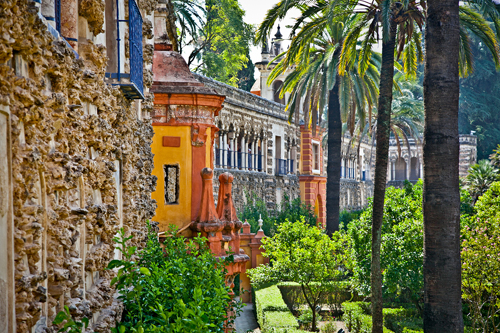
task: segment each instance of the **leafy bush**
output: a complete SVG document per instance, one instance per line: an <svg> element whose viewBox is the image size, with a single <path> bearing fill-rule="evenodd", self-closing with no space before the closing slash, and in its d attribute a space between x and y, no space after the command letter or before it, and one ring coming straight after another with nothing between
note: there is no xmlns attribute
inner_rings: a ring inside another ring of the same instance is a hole
<svg viewBox="0 0 500 333"><path fill-rule="evenodd" d="M462 230L462 292L463 298L468 306L468 318L471 322L472 332L496 332L500 327L500 272L500 182L495 182L491 187L477 202L475 208L477 215L467 218L467 222Z"/></svg>
<svg viewBox="0 0 500 333"><path fill-rule="evenodd" d="M351 286L350 281L346 280L342 281L333 281L325 284L325 289L319 301L320 304L327 305L333 315L338 315L341 311L341 304L346 301L352 301L358 299L359 297L351 292ZM278 286L281 291L282 296L286 304L293 310L298 310L301 305L306 305L307 303L304 297L300 284L291 282L283 282L278 284Z"/></svg>
<svg viewBox="0 0 500 333"><path fill-rule="evenodd" d="M321 329L321 333L336 333L338 332L338 328L337 328L336 324L335 324L331 322L327 322Z"/></svg>
<svg viewBox="0 0 500 333"><path fill-rule="evenodd" d="M314 320L312 311L309 309L304 310L306 311L302 311L301 315L299 316L298 321L302 328L308 329L310 328L313 321Z"/></svg>
<svg viewBox="0 0 500 333"><path fill-rule="evenodd" d="M65 305L63 310L60 311L56 316L53 322L54 325L60 325L64 323L63 327L56 332L78 333L84 333L89 324L89 318L83 317L81 322L79 321L75 321L70 312L69 308Z"/></svg>
<svg viewBox="0 0 500 333"><path fill-rule="evenodd" d="M147 246L141 251L126 245L132 237L124 237L123 229L115 240L120 246L124 260L112 260L107 269L118 268L118 274L110 283L115 286L125 307L121 323L113 332L160 332L164 333L185 332L223 332L228 311L234 304L235 314L239 312L241 305L233 303L229 295L230 289L225 284L225 266L229 262L215 258L207 245L206 239L198 237L190 240L175 235L175 230L172 228L162 247L152 231L148 235ZM231 322L234 318L228 318Z"/></svg>
<svg viewBox="0 0 500 333"><path fill-rule="evenodd" d="M383 309L384 326L396 333L411 332L423 332L423 319L419 315L418 310L411 308L389 308L387 309Z"/></svg>
<svg viewBox="0 0 500 333"><path fill-rule="evenodd" d="M383 277L383 287L384 297L390 298L395 296L404 300L408 299L421 309L423 298L423 228L422 195L423 186L421 179L413 186L407 181L403 189L389 187L386 192L383 224L382 229L381 265ZM354 279L357 291L362 295L370 295L371 249L372 200L358 220L354 220L349 223L347 233L351 241L350 245L353 264Z"/></svg>
<svg viewBox="0 0 500 333"><path fill-rule="evenodd" d="M340 222L344 227L345 228L347 228L348 224L353 220L359 219L360 215L362 214L364 210L361 210L353 211L344 210L340 212L339 220Z"/></svg>
<svg viewBox="0 0 500 333"><path fill-rule="evenodd" d="M253 283L280 282L286 281L295 282L299 284L309 307L313 313L312 330L316 330L316 308L320 303L322 296L328 289L330 283L344 279L345 269L347 258L345 251L347 240L338 232L334 233L331 238L318 228L308 226L303 219L294 223L285 222L279 226L278 231L272 238L264 238L262 247L265 251L263 255L270 258L270 265L262 265L247 271Z"/></svg>
<svg viewBox="0 0 500 333"><path fill-rule="evenodd" d="M422 319L418 317L418 311L412 308L383 308L384 326L384 332L388 333L391 332L399 333L408 332L423 332L423 323ZM372 319L370 313L371 308L370 303L364 302L345 302L343 304L344 312L343 319L351 333L371 333L372 325Z"/></svg>
<svg viewBox="0 0 500 333"><path fill-rule="evenodd" d="M278 209L272 209L268 210L266 204L263 199L258 197L255 193L250 194L246 193L247 204L238 215L241 221L247 221L251 226L251 232L256 233L259 229L258 222L260 215L264 223L263 224L262 228L266 236L272 236L276 233L278 226L287 220L290 221L295 221L299 220L303 217L308 225L316 226L317 218L311 206L301 202L300 197L290 201L289 197L286 193Z"/></svg>
<svg viewBox="0 0 500 333"><path fill-rule="evenodd" d="M484 194L489 188L493 182L500 180L499 170L488 160L480 160L477 164L473 165L469 168L468 173L465 179L465 184L472 197L476 200L480 196Z"/></svg>

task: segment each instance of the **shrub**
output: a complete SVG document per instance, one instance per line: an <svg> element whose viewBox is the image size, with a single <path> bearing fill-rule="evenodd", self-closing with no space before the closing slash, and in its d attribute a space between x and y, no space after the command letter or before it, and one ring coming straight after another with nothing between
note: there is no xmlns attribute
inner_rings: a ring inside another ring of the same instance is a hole
<svg viewBox="0 0 500 333"><path fill-rule="evenodd" d="M341 224L342 224L344 228L347 228L348 224L352 221L358 219L363 212L365 210L350 211L344 210L340 212L339 220Z"/></svg>
<svg viewBox="0 0 500 333"><path fill-rule="evenodd" d="M298 321L302 328L308 329L310 328L313 321L313 314L311 310L310 309L306 309L306 310L302 312L298 319Z"/></svg>
<svg viewBox="0 0 500 333"><path fill-rule="evenodd" d="M311 206L303 203L299 197L291 201L289 197L286 193L278 209L268 209L264 200L252 192L251 194L246 193L247 205L245 205L238 215L241 221L247 221L251 226L251 232L255 233L259 230L258 221L260 216L263 221L262 229L267 236L273 236L278 229L278 226L287 220L290 221L295 221L299 220L303 217L308 225L316 226L317 219Z"/></svg>
<svg viewBox="0 0 500 333"><path fill-rule="evenodd" d="M341 304L346 301L356 301L359 297L350 290L351 286L348 280L342 281L333 281L325 284L325 289L320 299L319 303L322 304L327 305L334 316L340 313L342 308ZM289 282L283 282L278 284L279 289L281 290L282 296L286 304L293 310L298 310L301 305L306 305L307 303L304 297L300 284Z"/></svg>
<svg viewBox="0 0 500 333"><path fill-rule="evenodd" d="M327 322L321 329L321 333L336 333L338 332L338 328L337 327L334 323L331 322Z"/></svg>
<svg viewBox="0 0 500 333"><path fill-rule="evenodd" d="M384 214L382 228L381 269L382 269L384 298L394 298L407 299L415 304L420 310L423 302L423 228L422 195L423 186L421 179L413 186L406 181L404 189L389 187L386 192ZM370 280L371 268L371 242L372 200L358 220L354 220L349 223L347 233L351 241L350 245L353 264L354 279L356 290L362 295L369 295L371 284Z"/></svg>
<svg viewBox="0 0 500 333"><path fill-rule="evenodd" d="M478 214L468 218L468 222L462 230L462 249L461 253L462 261L462 296L468 306L468 318L471 322L472 332L496 332L500 327L500 272L500 182L495 182L491 187L477 202L475 208Z"/></svg>
<svg viewBox="0 0 500 333"><path fill-rule="evenodd" d="M229 296L230 288L226 287L224 266L229 262L215 258L207 245L206 239L198 237L190 240L175 235L175 230L172 228L162 247L158 241L155 233L150 230L146 248L138 252L136 248L125 245L132 237L124 237L123 229L115 240L120 246L124 259L110 261L108 269L118 268L118 274L111 282L116 288L124 305L124 311L121 323L113 332L160 332L164 333L177 332L223 332L228 311L234 304ZM241 305L237 304L233 309L235 314L239 312ZM234 317L228 319L231 323Z"/></svg>
<svg viewBox="0 0 500 333"><path fill-rule="evenodd" d="M320 303L321 297L328 289L330 283L344 279L345 267L347 260L345 248L347 242L339 232L334 233L331 238L318 228L308 226L303 219L294 223L286 222L280 225L277 233L271 238L263 239L263 247L265 251L263 255L270 258L270 265L261 265L248 271L252 282L260 283L289 281L298 283L301 287L308 306L313 315L312 330L316 330L316 308Z"/></svg>
<svg viewBox="0 0 500 333"><path fill-rule="evenodd" d="M418 311L413 308L383 308L384 326L384 332L393 332L397 333L410 332L422 332L423 323L422 319L418 317ZM372 319L370 315L370 303L364 302L345 302L343 305L344 312L343 319L351 333L366 333L371 332L372 326Z"/></svg>

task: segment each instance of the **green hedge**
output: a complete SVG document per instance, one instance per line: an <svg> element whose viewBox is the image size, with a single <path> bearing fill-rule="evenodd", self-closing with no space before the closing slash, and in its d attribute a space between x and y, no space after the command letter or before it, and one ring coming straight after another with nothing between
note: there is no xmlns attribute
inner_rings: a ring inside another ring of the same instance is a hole
<svg viewBox="0 0 500 333"><path fill-rule="evenodd" d="M417 318L417 312L415 309L397 308L383 308L384 324L384 332L388 333L392 332L399 333L419 333L423 332L423 322L421 318ZM344 312L343 319L351 333L371 333L372 329L372 323L370 303L362 302L346 302L342 304Z"/></svg>
<svg viewBox="0 0 500 333"><path fill-rule="evenodd" d="M290 311L283 299L280 291L277 285L272 285L267 287L255 290L255 303L257 320L263 332L276 333L300 333L305 332L298 329L299 325L296 319Z"/></svg>

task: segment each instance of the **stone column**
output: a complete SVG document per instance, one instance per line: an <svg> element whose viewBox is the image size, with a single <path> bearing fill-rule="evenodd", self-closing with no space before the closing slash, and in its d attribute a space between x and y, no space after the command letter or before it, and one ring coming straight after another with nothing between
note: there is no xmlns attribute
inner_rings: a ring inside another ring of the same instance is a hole
<svg viewBox="0 0 500 333"><path fill-rule="evenodd" d="M236 166L235 160L236 150L235 143L236 141L233 133L233 138L231 140L231 167L234 169Z"/></svg>
<svg viewBox="0 0 500 333"><path fill-rule="evenodd" d="M78 53L78 0L66 0L61 2L61 34L68 42L73 48Z"/></svg>
<svg viewBox="0 0 500 333"><path fill-rule="evenodd" d="M409 154L407 159L405 159L406 165L406 180L410 180L411 163L411 154L410 156Z"/></svg>
<svg viewBox="0 0 500 333"><path fill-rule="evenodd" d="M263 172L267 173L267 140L264 136L262 147L262 155L263 153L262 160L262 164Z"/></svg>
<svg viewBox="0 0 500 333"><path fill-rule="evenodd" d="M50 25L54 28L56 27L55 16L55 0L43 0L41 6L41 12Z"/></svg>
<svg viewBox="0 0 500 333"><path fill-rule="evenodd" d="M245 134L243 133L241 141L241 155L242 161L241 166L243 170L246 170L247 162L247 151L246 147Z"/></svg>
<svg viewBox="0 0 500 333"><path fill-rule="evenodd" d="M254 170L258 167L255 164L255 154L256 156L255 151L255 137L252 142L252 171L256 171Z"/></svg>
<svg viewBox="0 0 500 333"><path fill-rule="evenodd" d="M227 144L227 134L224 132L225 133L221 134L221 144L220 146L222 150L221 153L221 167L224 169L227 163L227 151L226 153L227 147L226 148Z"/></svg>

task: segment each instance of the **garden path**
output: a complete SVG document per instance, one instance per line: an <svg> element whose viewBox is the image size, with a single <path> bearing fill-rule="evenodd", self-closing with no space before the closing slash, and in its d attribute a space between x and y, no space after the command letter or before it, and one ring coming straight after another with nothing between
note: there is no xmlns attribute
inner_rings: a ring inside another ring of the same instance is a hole
<svg viewBox="0 0 500 333"><path fill-rule="evenodd" d="M254 305L250 303L243 307L242 311L239 316L235 320L235 327L236 333L241 333L254 332L254 330L258 328L258 324L255 317L254 312Z"/></svg>

